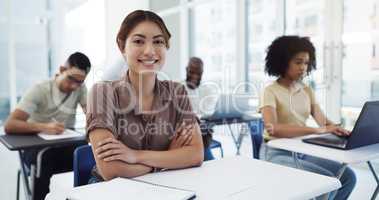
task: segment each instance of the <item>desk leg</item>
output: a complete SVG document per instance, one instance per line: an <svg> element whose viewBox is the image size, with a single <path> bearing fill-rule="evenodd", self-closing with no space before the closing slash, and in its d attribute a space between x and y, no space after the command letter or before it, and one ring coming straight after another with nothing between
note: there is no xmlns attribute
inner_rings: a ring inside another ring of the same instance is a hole
<svg viewBox="0 0 379 200"><path fill-rule="evenodd" d="M29 188L30 186L31 194L31 198L29 199L34 200L34 190L35 186L36 170L36 165L32 164L30 168L30 179L31 177Z"/></svg>
<svg viewBox="0 0 379 200"><path fill-rule="evenodd" d="M231 135L233 139L233 141L237 149L236 155L240 155L240 149L242 141L241 136L241 134L238 135L238 138L236 138L235 134L234 136L234 131L233 131L231 126L233 125L229 124L228 123L228 127Z"/></svg>
<svg viewBox="0 0 379 200"><path fill-rule="evenodd" d="M238 135L235 135L233 130L232 129L232 124L228 124L228 127L233 139L233 141L235 145L237 150L236 155L240 155L240 149L242 145L243 139L246 134L246 132L248 129L249 128L245 129L244 128L242 124L241 127L239 131L238 130ZM237 136L239 137L236 137Z"/></svg>
<svg viewBox="0 0 379 200"><path fill-rule="evenodd" d="M371 198L371 200L377 199L375 198L377 197L379 190L379 179L375 171L375 170L372 165L370 161L367 162L371 172L372 172L373 175L377 183L376 189L375 190Z"/></svg>
<svg viewBox="0 0 379 200"><path fill-rule="evenodd" d="M238 150L238 154L239 156L240 148L241 148L244 137L247 135L248 126L245 124L241 124L241 126L239 131L238 138L237 143L238 141L238 147L237 152Z"/></svg>
<svg viewBox="0 0 379 200"><path fill-rule="evenodd" d="M20 150L19 153L20 163L21 173L23 178L25 195L27 200L32 200L32 188L30 188L30 185L27 174L27 171L23 162L22 152Z"/></svg>
<svg viewBox="0 0 379 200"><path fill-rule="evenodd" d="M37 155L37 159L36 164L31 164L30 169L30 182L28 179L25 166L23 162L22 152L20 151L19 150L20 162L21 170L24 182L24 188L26 195L27 200L33 200L34 196L35 179L40 177L42 165L42 158L43 154L51 147L45 147L45 148L39 151Z"/></svg>

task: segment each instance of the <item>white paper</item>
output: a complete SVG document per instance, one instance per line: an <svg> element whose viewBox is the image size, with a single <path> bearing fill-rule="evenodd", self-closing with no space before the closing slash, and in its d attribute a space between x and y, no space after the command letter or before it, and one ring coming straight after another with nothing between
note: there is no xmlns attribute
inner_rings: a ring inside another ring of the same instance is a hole
<svg viewBox="0 0 379 200"><path fill-rule="evenodd" d="M72 200L85 200L89 199L94 200L103 200L107 199L116 200L123 200L127 199L136 200L150 200L154 199L175 200L186 200L190 198L196 194L191 191L187 191L176 189L167 188L163 186L154 185L133 180L122 178L116 178L110 181L87 185L82 187L74 188L73 191L68 194L67 199Z"/></svg>
<svg viewBox="0 0 379 200"><path fill-rule="evenodd" d="M62 134L56 135L55 135L44 133L43 132L38 134L38 136L45 140L55 140L68 138L77 137L83 136L83 133L81 133L68 129L66 129Z"/></svg>

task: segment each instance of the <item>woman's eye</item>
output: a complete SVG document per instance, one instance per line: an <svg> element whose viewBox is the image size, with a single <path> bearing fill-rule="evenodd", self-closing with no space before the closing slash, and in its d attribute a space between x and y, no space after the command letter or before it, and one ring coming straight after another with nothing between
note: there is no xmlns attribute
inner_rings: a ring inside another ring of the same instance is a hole
<svg viewBox="0 0 379 200"><path fill-rule="evenodd" d="M138 44L143 44L143 40L137 39L138 40L134 40L133 43Z"/></svg>
<svg viewBox="0 0 379 200"><path fill-rule="evenodd" d="M166 43L162 40L156 40L155 39L154 44L163 45Z"/></svg>

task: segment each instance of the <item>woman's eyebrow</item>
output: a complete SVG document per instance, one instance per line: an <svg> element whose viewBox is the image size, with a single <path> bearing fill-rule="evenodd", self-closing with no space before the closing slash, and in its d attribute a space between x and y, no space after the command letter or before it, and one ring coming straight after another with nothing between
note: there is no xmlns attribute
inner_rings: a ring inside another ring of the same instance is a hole
<svg viewBox="0 0 379 200"><path fill-rule="evenodd" d="M154 36L153 39L159 38L163 38L165 37L161 34Z"/></svg>
<svg viewBox="0 0 379 200"><path fill-rule="evenodd" d="M142 34L137 34L139 33L135 34L134 33L133 37L139 37L146 38L146 36Z"/></svg>
<svg viewBox="0 0 379 200"><path fill-rule="evenodd" d="M148 38L146 36L142 34L137 33L132 35L133 37L137 37ZM161 34L153 36L153 39L159 38L163 38L165 37Z"/></svg>

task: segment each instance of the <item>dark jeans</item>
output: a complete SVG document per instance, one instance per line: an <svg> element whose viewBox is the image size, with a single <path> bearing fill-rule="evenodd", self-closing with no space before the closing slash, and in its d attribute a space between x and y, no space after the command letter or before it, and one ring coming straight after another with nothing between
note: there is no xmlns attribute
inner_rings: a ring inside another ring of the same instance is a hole
<svg viewBox="0 0 379 200"><path fill-rule="evenodd" d="M88 184L99 183L97 182L101 182L104 180L102 180L97 177L93 175L91 175L88 181Z"/></svg>
<svg viewBox="0 0 379 200"><path fill-rule="evenodd" d="M77 145L54 148L49 149L43 154L41 162L41 172L40 177L35 179L34 190L34 195L33 200L43 200L49 191L50 178L53 174L66 172L68 171L72 171L73 167L73 152L77 146L83 145L83 143ZM25 163L29 168L31 164L36 164L37 156L39 150L34 149L32 150L27 150L23 152L23 159Z"/></svg>
<svg viewBox="0 0 379 200"><path fill-rule="evenodd" d="M332 161L315 157L302 154L299 154L298 158L300 165L304 170L328 176L335 177L338 172L341 168L342 164ZM293 159L291 152L283 150L267 147L265 144L261 146L261 158L271 162L283 165L290 167L297 167ZM356 183L356 177L354 172L351 168L347 167L343 173L340 181L343 186L336 191L332 192L329 196L329 200L347 200L353 190ZM324 196L320 196L315 199L324 199Z"/></svg>

